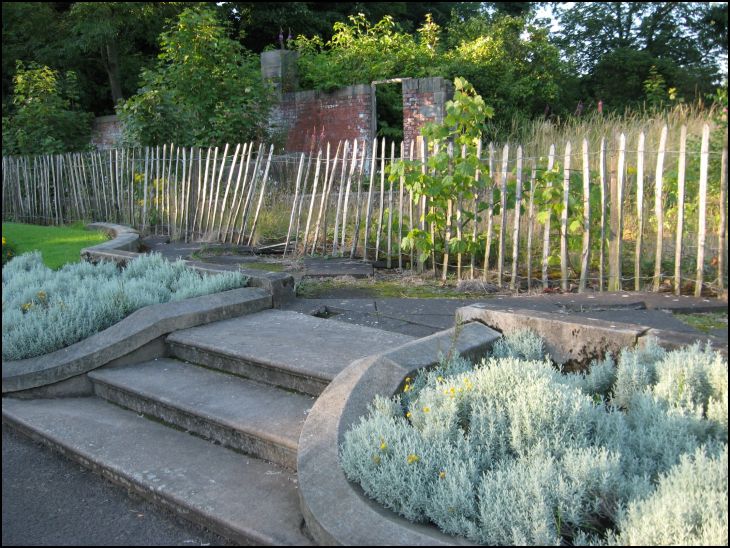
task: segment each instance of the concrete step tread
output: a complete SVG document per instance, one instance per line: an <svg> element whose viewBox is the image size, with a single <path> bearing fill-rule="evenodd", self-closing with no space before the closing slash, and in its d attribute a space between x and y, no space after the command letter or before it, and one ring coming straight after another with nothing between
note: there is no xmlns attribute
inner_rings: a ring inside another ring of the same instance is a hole
<svg viewBox="0 0 730 548"><path fill-rule="evenodd" d="M385 351L412 341L414 337L316 317L291 311L266 310L254 314L175 332L168 337L168 343L199 348L210 352L289 371L301 375L330 381L354 360Z"/></svg>
<svg viewBox="0 0 730 548"><path fill-rule="evenodd" d="M314 403L313 397L276 388L272 386L167 358L162 358L150 361L117 368L99 369L89 374L92 381L106 384L116 388L205 419L235 430L255 435L296 451L300 433L308 412Z"/></svg>
<svg viewBox="0 0 730 548"><path fill-rule="evenodd" d="M308 545L312 542L302 532L303 519L299 507L296 475L276 465L249 457L146 419L133 412L117 407L97 397L36 400L2 399L3 420L36 439L42 441L118 483L133 489L144 497L158 501L190 519L236 542L269 545Z"/></svg>

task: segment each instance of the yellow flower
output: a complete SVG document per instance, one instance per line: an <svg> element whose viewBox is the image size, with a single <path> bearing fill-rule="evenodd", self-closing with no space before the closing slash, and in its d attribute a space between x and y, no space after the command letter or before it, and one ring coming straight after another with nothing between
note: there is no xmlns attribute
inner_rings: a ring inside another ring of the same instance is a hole
<svg viewBox="0 0 730 548"><path fill-rule="evenodd" d="M410 411L406 413L406 418L410 418L412 414L411 413Z"/></svg>
<svg viewBox="0 0 730 548"><path fill-rule="evenodd" d="M424 413L428 413L430 412L430 408L428 407L424 407L423 410Z"/></svg>
<svg viewBox="0 0 730 548"><path fill-rule="evenodd" d="M47 296L46 292L41 290L41 291L38 292L37 295L40 300L45 300Z"/></svg>
<svg viewBox="0 0 730 548"><path fill-rule="evenodd" d="M439 479L444 479L446 477L446 473L443 469L439 474Z"/></svg>
<svg viewBox="0 0 730 548"><path fill-rule="evenodd" d="M25 303L21 305L22 310L25 312L27 312L33 305L32 301L31 303Z"/></svg>
<svg viewBox="0 0 730 548"><path fill-rule="evenodd" d="M438 382L443 382L443 378L442 376L438 376L437 379Z"/></svg>
<svg viewBox="0 0 730 548"><path fill-rule="evenodd" d="M380 450L383 451L385 451L387 448L387 443L381 438Z"/></svg>
<svg viewBox="0 0 730 548"><path fill-rule="evenodd" d="M418 456L414 454L410 454L407 458L407 462L409 465L419 461L419 457Z"/></svg>

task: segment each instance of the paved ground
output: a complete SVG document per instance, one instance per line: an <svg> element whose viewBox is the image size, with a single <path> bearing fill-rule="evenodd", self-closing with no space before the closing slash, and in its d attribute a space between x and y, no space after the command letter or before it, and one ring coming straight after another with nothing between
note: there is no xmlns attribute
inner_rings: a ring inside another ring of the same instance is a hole
<svg viewBox="0 0 730 548"><path fill-rule="evenodd" d="M136 498L130 498L125 491L49 450L2 428L2 544L8 545L222 545L224 540L187 523ZM378 328L414 336L425 336L452 326L456 308L476 302L486 302L502 308L529 308L627 322L684 332L706 339L704 334L678 320L665 310L690 311L727 310L727 304L714 300L659 294L640 294L626 293L574 295L542 295L530 297L496 296L484 299L388 299L357 298L357 292L346 293L339 290L332 298L298 299L288 305L287 309L330 317L335 320ZM160 243L156 248L171 258L187 255L200 246L190 245L188 250ZM714 343L727 345L727 329L714 332Z"/></svg>
<svg viewBox="0 0 730 548"><path fill-rule="evenodd" d="M654 328L682 332L703 340L710 339L715 346L728 346L728 333L726 329L716 329L709 336L677 319L671 312L686 313L712 311L727 311L727 304L713 299L699 299L662 294L644 294L624 293L547 295L525 296L498 296L482 299L443 299L357 298L358 293L353 291L354 298L339 297L310 299L298 299L288 304L288 309L306 313L314 313L337 320L422 337L453 326L455 313L458 308L478 302L499 308L540 310L557 314L568 314L619 322L639 324ZM342 295L341 288L337 294Z"/></svg>

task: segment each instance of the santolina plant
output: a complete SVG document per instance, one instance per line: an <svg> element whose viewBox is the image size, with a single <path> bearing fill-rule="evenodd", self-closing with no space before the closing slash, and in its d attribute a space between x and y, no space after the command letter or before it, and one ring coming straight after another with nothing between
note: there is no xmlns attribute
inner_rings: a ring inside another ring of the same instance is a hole
<svg viewBox="0 0 730 548"><path fill-rule="evenodd" d="M5 265L2 272L2 361L23 359L54 351L79 341L116 323L136 310L148 305L183 299L245 286L248 278L239 273L231 272L205 277L185 266L182 261L171 263L158 254L142 256L120 270L113 263L103 262L96 265L86 262L66 265L56 272L43 265L40 252L19 255Z"/></svg>
<svg viewBox="0 0 730 548"><path fill-rule="evenodd" d="M642 349L625 349L615 362L610 356L583 373L562 373L544 356L542 340L526 331L496 343L492 354L475 366L457 357L407 379L403 391L390 399L376 398L367 417L346 433L339 457L347 478L360 484L370 497L414 522L434 522L442 531L484 544L548 545L571 544L613 545L640 544L728 544L727 412L728 408L728 364L720 355L698 345L667 353L654 343Z"/></svg>

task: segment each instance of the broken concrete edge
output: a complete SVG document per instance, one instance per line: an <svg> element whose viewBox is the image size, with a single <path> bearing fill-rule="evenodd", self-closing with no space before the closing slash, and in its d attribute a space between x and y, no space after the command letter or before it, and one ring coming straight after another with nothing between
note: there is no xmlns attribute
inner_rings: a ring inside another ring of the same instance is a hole
<svg viewBox="0 0 730 548"><path fill-rule="evenodd" d="M528 309L489 309L486 304L475 304L457 309L456 316L458 322L477 321L501 333L508 335L524 329L530 329L543 338L546 351L554 362L566 366L566 370L577 369L585 369L594 360L603 360L608 352L616 358L624 348L646 345L650 339L656 339L657 343L665 349L672 350L698 342L709 342L715 350L727 356L727 349L712 336L657 329L637 324L609 321L568 314L559 314Z"/></svg>
<svg viewBox="0 0 730 548"><path fill-rule="evenodd" d="M122 266L142 255L139 251L140 247L140 236L138 231L127 226L108 223L92 223L86 226L89 230L104 230L114 238L100 244L82 249L80 253L82 260L94 263L104 260L113 262ZM261 288L271 293L274 307L278 308L284 303L295 297L295 286L293 276L279 272L265 272L225 265L215 265L199 261L183 260L184 265L203 274L216 274L224 272L239 272L248 277L248 286Z"/></svg>
<svg viewBox="0 0 730 548"><path fill-rule="evenodd" d="M259 288L246 287L188 299L147 306L136 311L116 324L68 347L40 356L14 361L2 362L2 393L7 394L55 384L86 373L120 359L164 335L175 331L263 310L272 306L272 298L269 293Z"/></svg>
<svg viewBox="0 0 730 548"><path fill-rule="evenodd" d="M466 540L445 535L432 526L413 524L366 497L358 486L348 481L339 465L339 448L344 439L344 434L366 414L368 406L377 395L390 397L402 388L405 377L414 375L417 370L436 365L442 356L457 353L468 358L475 359L484 356L501 334L475 321L406 344L388 352L355 361L337 376L319 398L309 413L300 437L297 468L299 477L300 505L311 535L320 545L442 545L469 544Z"/></svg>

